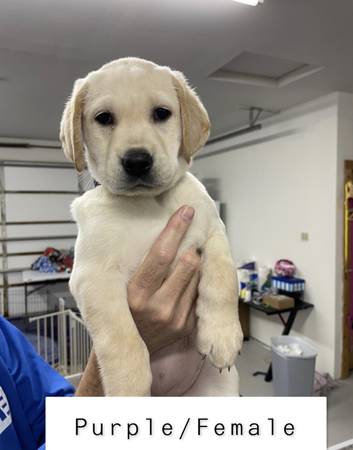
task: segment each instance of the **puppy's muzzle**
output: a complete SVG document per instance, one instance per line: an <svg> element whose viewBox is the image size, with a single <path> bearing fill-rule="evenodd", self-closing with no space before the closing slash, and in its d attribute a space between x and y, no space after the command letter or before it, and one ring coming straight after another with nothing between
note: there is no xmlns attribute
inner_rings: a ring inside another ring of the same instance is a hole
<svg viewBox="0 0 353 450"><path fill-rule="evenodd" d="M129 149L125 154L121 162L124 169L127 174L133 177L137 177L138 178L148 174L153 166L153 159L149 152L144 149Z"/></svg>

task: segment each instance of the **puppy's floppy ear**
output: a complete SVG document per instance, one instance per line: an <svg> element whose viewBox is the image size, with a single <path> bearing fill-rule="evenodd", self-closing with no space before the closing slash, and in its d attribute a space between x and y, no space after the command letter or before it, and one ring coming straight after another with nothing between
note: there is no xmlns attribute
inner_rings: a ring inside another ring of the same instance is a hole
<svg viewBox="0 0 353 450"><path fill-rule="evenodd" d="M84 151L82 129L82 115L84 98L86 94L86 87L85 89L84 79L80 79L75 82L72 94L65 107L62 117L60 127L60 138L65 156L74 162L77 171L82 172L86 167L86 163L84 157Z"/></svg>
<svg viewBox="0 0 353 450"><path fill-rule="evenodd" d="M181 117L182 131L182 141L180 150L186 161L189 163L194 153L196 153L206 142L209 136L210 123L207 111L201 102L197 95L189 85L186 79L182 73L177 71L173 71L173 81L177 94L179 100Z"/></svg>

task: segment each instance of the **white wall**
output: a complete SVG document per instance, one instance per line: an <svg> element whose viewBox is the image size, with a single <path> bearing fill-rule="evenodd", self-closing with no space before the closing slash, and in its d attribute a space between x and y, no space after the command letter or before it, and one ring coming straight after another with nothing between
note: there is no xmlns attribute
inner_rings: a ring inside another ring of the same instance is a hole
<svg viewBox="0 0 353 450"><path fill-rule="evenodd" d="M341 228L338 200L342 196L343 172L343 159L352 158L353 136L352 128L353 110L352 96L333 94L293 109L265 122L263 130L229 141L212 145L204 152L226 148L234 150L194 161L193 171L199 177L218 177L221 182L221 200L227 204L226 224L234 256L238 263L244 260L254 259L261 265L273 266L278 258L288 258L294 261L298 269L297 275L306 279L306 300L314 304L315 308L309 312L299 312L293 334L303 335L313 340L319 352L317 369L339 377L339 351L341 322L338 318L341 299L342 260L341 256L342 234L337 233ZM282 326L277 318L270 318L256 311L251 312L251 336L270 345L270 336L282 333ZM301 241L301 232L309 233L309 241Z"/></svg>

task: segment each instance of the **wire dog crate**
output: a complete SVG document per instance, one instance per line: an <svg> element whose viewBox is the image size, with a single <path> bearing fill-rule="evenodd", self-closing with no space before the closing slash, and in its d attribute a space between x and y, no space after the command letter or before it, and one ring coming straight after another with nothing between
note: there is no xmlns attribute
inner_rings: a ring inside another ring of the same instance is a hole
<svg viewBox="0 0 353 450"><path fill-rule="evenodd" d="M45 361L64 376L69 376L78 374L83 372L88 360L92 346L92 341L82 319L73 311L69 309L65 309L65 299L59 298L59 311L30 318L28 322L36 324L36 341L35 345L39 354L43 357Z"/></svg>

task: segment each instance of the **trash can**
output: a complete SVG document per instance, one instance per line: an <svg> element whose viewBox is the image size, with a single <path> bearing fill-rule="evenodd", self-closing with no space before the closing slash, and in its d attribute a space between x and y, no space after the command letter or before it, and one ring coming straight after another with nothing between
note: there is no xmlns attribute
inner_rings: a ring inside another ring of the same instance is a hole
<svg viewBox="0 0 353 450"><path fill-rule="evenodd" d="M317 352L311 345L301 338L288 336L271 337L272 349L272 359L273 381L274 392L275 396L313 396L315 365ZM296 354L284 353L279 350L277 346L291 346L294 344L298 345L302 351L301 355Z"/></svg>

